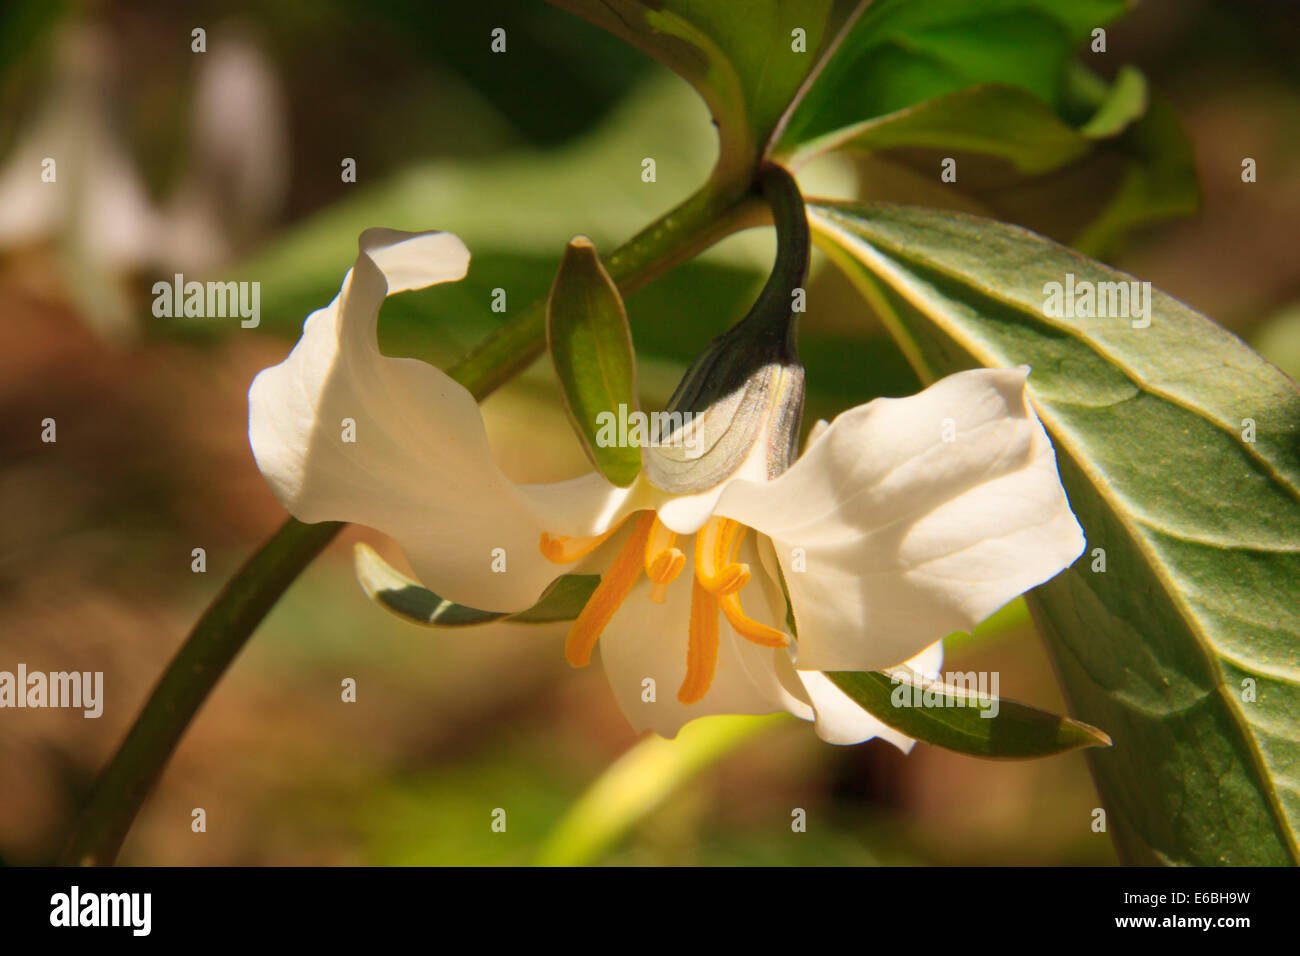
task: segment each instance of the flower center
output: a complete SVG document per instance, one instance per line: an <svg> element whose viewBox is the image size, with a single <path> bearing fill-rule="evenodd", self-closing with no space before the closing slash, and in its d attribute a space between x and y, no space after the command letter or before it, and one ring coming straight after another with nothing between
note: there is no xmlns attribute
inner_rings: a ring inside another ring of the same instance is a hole
<svg viewBox="0 0 1300 956"><path fill-rule="evenodd" d="M677 695L680 702L688 705L702 700L711 685L716 670L719 645L719 612L740 636L760 646L773 648L786 647L790 639L782 632L754 620L744 613L739 594L752 577L749 565L735 561L747 528L732 519L714 517L696 534L693 568L686 675ZM643 571L652 583L648 598L659 603L665 602L669 586L685 569L685 553L675 546L677 535L661 523L653 511L637 515L632 533L569 630L565 650L567 660L575 667L586 666L600 635L636 585ZM554 537L543 532L540 543L541 554L554 563L571 563L591 553L618 530L618 526L601 535L588 538Z"/></svg>

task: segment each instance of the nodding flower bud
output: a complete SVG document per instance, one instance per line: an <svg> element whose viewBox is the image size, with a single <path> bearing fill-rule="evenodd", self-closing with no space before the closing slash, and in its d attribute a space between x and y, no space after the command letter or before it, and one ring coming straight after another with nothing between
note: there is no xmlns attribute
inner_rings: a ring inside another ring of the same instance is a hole
<svg viewBox="0 0 1300 956"><path fill-rule="evenodd" d="M790 466L796 454L805 392L804 370L797 356L794 293L806 279L809 257L809 233L803 202L793 178L783 168L769 164L760 175L762 190L772 208L777 234L777 254L773 271L750 312L743 320L713 340L689 368L669 402L663 419L669 432L655 435L643 458L646 475L653 485L677 495L704 491L736 476L760 481L776 478Z"/></svg>

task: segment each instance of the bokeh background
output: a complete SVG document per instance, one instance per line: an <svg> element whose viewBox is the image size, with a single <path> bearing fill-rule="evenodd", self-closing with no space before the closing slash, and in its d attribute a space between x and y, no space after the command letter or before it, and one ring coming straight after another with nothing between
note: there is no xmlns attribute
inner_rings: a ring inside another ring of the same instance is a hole
<svg viewBox="0 0 1300 956"><path fill-rule="evenodd" d="M385 349L446 364L509 316L491 312L491 289L505 287L510 310L545 294L565 241L582 232L607 251L693 191L706 177L716 150L706 111L681 80L597 30L541 3L213 2L11 0L0 13L0 669L104 671L106 704L100 720L61 710L0 710L0 859L13 865L53 860L77 808L195 618L236 567L284 517L253 465L246 438L246 390L254 373L284 357L308 312L331 299L365 226L452 229L475 255L467 281L389 300L381 329ZM563 627L426 632L371 606L351 576L352 544L366 539L401 566L391 544L353 527L291 588L199 715L128 840L122 862L158 864L483 864L533 861L586 788L637 742L596 668L571 672L561 654ZM920 745L907 757L882 742L835 749L794 719L760 722L732 742L654 751L676 784L589 859L612 864L1113 864L1110 840L1089 828L1098 798L1079 754L1026 763L982 762ZM1136 232L1106 257L1223 322L1295 377L1300 369L1300 76L1300 33L1292 0L1150 0L1110 29L1107 55L1085 57L1105 77L1134 62L1175 109L1191 142L1204 197L1198 216ZM912 151L817 163L800 178L808 193L889 198L991 214L1067 239L1113 169L1068 170L1030 180L991 160L964 162L958 185L936 183L934 156ZM645 406L661 404L692 355L749 306L772 252L770 235L739 235L629 300ZM874 319L838 275L816 262L802 339L813 417L918 385ZM564 479L585 468L545 361L484 403L502 467L516 480ZM1022 603L947 645L952 668L1000 671L1002 694L1058 711L1065 707ZM154 319L150 286L174 273L261 281L262 326L243 330L234 319ZM653 791L652 774L633 768L620 785ZM57 157L58 185L40 182L41 157ZM488 51L492 28L507 29L507 54ZM1257 159L1259 182L1241 183L1242 157ZM641 158L656 158L658 182L641 182ZM207 573L191 572L192 548L207 549ZM40 442L44 418L57 419L57 444ZM344 677L357 680L357 703L340 702ZM495 807L508 810L507 833L489 829ZM807 810L807 833L791 832L792 809ZM207 832L190 831L194 807L206 809ZM341 160L356 160L357 182L341 182ZM193 28L206 30L206 53L191 52Z"/></svg>

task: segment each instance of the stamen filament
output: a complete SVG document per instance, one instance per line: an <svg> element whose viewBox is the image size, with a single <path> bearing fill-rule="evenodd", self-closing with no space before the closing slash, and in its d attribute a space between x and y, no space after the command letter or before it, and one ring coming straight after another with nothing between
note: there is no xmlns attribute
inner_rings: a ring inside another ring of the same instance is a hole
<svg viewBox="0 0 1300 956"><path fill-rule="evenodd" d="M743 638L755 644L766 647L779 648L789 646L789 638L785 633L756 621L746 616L741 605L738 592L719 597L720 609L734 630Z"/></svg>
<svg viewBox="0 0 1300 956"><path fill-rule="evenodd" d="M600 535L585 537L553 536L546 532L542 532L539 544L539 550L545 558L553 563L562 564L575 562L591 553L617 531L621 526L621 522Z"/></svg>
<svg viewBox="0 0 1300 956"><path fill-rule="evenodd" d="M658 603L665 603L668 585L679 576L685 565L685 554L675 547L676 534L666 527L656 516L645 549L645 572L654 584L649 595L650 599Z"/></svg>
<svg viewBox="0 0 1300 956"><path fill-rule="evenodd" d="M602 632L633 588L643 571L645 547L655 520L654 512L646 512L638 518L631 536L624 545L571 627L565 646L566 658L572 666L581 667L589 664L591 654Z"/></svg>
<svg viewBox="0 0 1300 956"><path fill-rule="evenodd" d="M706 589L717 594L735 592L749 580L748 565L735 563L734 558L746 528L734 520L715 517L709 520L697 535L695 554L695 576Z"/></svg>
<svg viewBox="0 0 1300 956"><path fill-rule="evenodd" d="M718 600L696 577L693 581L690 614L687 672L677 696L682 705L690 705L702 699L711 685L717 665L719 641Z"/></svg>

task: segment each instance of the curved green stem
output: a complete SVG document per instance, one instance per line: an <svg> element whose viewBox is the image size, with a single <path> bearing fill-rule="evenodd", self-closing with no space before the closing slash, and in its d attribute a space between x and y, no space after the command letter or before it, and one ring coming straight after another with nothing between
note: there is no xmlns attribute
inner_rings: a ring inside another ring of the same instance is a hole
<svg viewBox="0 0 1300 956"><path fill-rule="evenodd" d="M736 231L761 223L768 213L756 192L745 193L740 199L726 199L724 193L708 185L604 258L604 266L625 298L654 279ZM502 326L447 371L480 399L531 364L545 348L546 301L542 298L506 325Z"/></svg>
<svg viewBox="0 0 1300 956"><path fill-rule="evenodd" d="M193 718L260 622L296 577L342 529L342 522L329 522L307 525L290 518L266 541L214 599L163 674L115 756L100 777L62 855L64 864L103 865L113 863L135 818ZM710 186L695 194L611 254L605 265L625 296L733 232L761 221L764 212L755 194L728 201ZM480 400L526 367L542 352L545 342L545 300L535 303L447 371Z"/></svg>
<svg viewBox="0 0 1300 956"><path fill-rule="evenodd" d="M64 852L63 863L81 865L111 865L138 811L194 716L260 621L307 564L338 534L343 522L305 524L290 517L221 590L171 662L115 756L97 782L91 798Z"/></svg>

